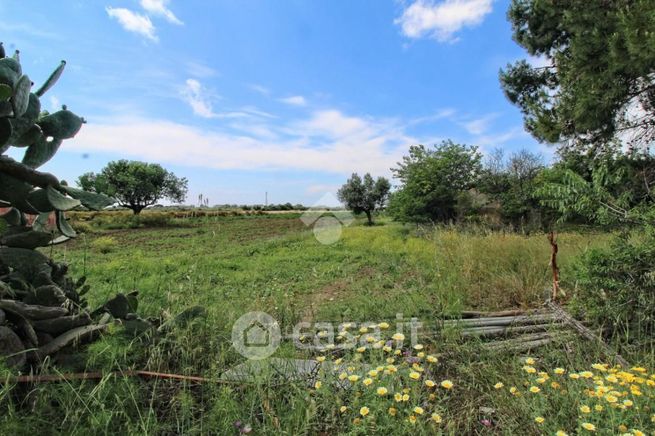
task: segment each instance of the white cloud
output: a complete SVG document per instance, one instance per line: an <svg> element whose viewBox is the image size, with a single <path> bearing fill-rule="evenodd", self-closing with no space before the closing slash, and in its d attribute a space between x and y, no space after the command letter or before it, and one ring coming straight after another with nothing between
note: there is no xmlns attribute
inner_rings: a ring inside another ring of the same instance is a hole
<svg viewBox="0 0 655 436"><path fill-rule="evenodd" d="M265 170L278 169L316 171L349 175L352 171L369 172L376 175L390 176L390 169L417 140L405 134L402 129L388 120L373 120L348 116L335 110L315 113L310 119L292 121L281 127L278 122L257 123L254 130L249 130L246 123L238 131L202 129L174 122L144 118L114 119L91 122L71 141L67 142L68 149L85 152L109 152L128 157L182 165L220 169ZM203 107L211 116L215 115L210 108ZM190 148L182 144L194 144Z"/></svg>
<svg viewBox="0 0 655 436"><path fill-rule="evenodd" d="M463 127L472 135L481 135L485 133L489 128L492 121L497 118L499 114L489 114L479 118L466 121L461 123L462 127Z"/></svg>
<svg viewBox="0 0 655 436"><path fill-rule="evenodd" d="M52 111L56 111L62 108L60 107L62 106L60 101L56 96L52 95L51 97L50 95L50 106Z"/></svg>
<svg viewBox="0 0 655 436"><path fill-rule="evenodd" d="M178 25L185 24L175 16L171 10L167 8L168 0L141 0L140 4L144 10L151 14L161 16L171 23Z"/></svg>
<svg viewBox="0 0 655 436"><path fill-rule="evenodd" d="M217 76L218 72L214 69L208 66L201 63L195 62L188 62L186 66L187 68L187 72L192 76L199 78L208 78Z"/></svg>
<svg viewBox="0 0 655 436"><path fill-rule="evenodd" d="M292 96L285 98L280 99L281 102L291 105L298 106L306 106L307 102L305 98L303 96L297 95L299 96Z"/></svg>
<svg viewBox="0 0 655 436"><path fill-rule="evenodd" d="M464 27L470 27L480 24L486 15L491 12L493 0L445 0L437 3L432 0L416 0L404 10L402 16L394 20L395 24L399 24L404 35L410 38L420 38L426 36L433 37L442 42L456 41L455 34Z"/></svg>
<svg viewBox="0 0 655 436"><path fill-rule="evenodd" d="M107 7L106 10L109 16L116 19L125 30L139 34L153 41L157 41L158 39L155 33L155 28L149 17L137 13L125 8L117 8Z"/></svg>
<svg viewBox="0 0 655 436"><path fill-rule="evenodd" d="M218 114L214 113L208 92L204 88L198 80L194 79L187 79L181 93L182 97L191 107L194 113L204 118L214 118L218 117Z"/></svg>
<svg viewBox="0 0 655 436"><path fill-rule="evenodd" d="M265 96L271 95L270 94L270 90L267 88L263 86L256 84L251 84L247 86L252 90L256 92Z"/></svg>

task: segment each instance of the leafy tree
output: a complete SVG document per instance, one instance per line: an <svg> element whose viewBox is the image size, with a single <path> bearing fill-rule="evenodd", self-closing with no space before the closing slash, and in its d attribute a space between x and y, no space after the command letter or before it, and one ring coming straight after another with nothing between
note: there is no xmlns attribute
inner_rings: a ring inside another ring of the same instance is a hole
<svg viewBox="0 0 655 436"><path fill-rule="evenodd" d="M388 197L391 186L389 180L383 177L378 177L375 181L369 173L365 174L363 180L357 173L353 173L350 179L341 187L337 193L338 199L350 210L357 214L364 213L366 214L369 226L373 224L372 213L377 209L381 209L385 204Z"/></svg>
<svg viewBox="0 0 655 436"><path fill-rule="evenodd" d="M507 15L513 27L515 41L525 48L530 55L544 59L545 66L534 66L525 60L518 61L500 73L502 86L508 98L523 111L526 129L541 141L580 146L600 146L617 140L648 148L655 138L655 81L655 2L648 0L571 1L567 0L513 0Z"/></svg>
<svg viewBox="0 0 655 436"><path fill-rule="evenodd" d="M399 190L392 195L389 206L390 213L397 219L404 221L420 222L435 221L446 221L454 218L457 212L456 208L459 195L463 192L473 188L481 172L481 156L476 147L458 144L448 140L431 149L421 145L411 146L408 155L392 169L394 176L402 182Z"/></svg>
<svg viewBox="0 0 655 436"><path fill-rule="evenodd" d="M638 153L633 151L628 153L618 152L610 152L593 156L582 156L571 153L563 160L545 172L544 183L535 191L543 205L558 210L562 221L578 216L596 224L655 224L655 156L647 153Z"/></svg>
<svg viewBox="0 0 655 436"><path fill-rule="evenodd" d="M184 201L187 193L187 179L177 177L157 164L134 161L120 160L109 163L99 174L89 173L84 174L78 178L77 183L83 189L93 192L103 193L116 198L121 206L131 209L135 214L139 214L145 207L156 204L158 200L165 198L177 203Z"/></svg>
<svg viewBox="0 0 655 436"><path fill-rule="evenodd" d="M503 219L514 225L524 224L530 216L538 213L540 205L534 194L537 186L537 177L544 168L542 157L524 150L511 154L506 160L502 149L497 149L489 156L481 177L478 189L489 196L494 201L498 203Z"/></svg>

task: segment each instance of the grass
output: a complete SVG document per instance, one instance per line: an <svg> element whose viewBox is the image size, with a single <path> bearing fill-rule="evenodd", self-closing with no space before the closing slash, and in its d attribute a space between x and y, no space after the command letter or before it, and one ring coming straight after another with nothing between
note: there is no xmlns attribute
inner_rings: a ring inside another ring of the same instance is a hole
<svg viewBox="0 0 655 436"><path fill-rule="evenodd" d="M53 251L54 258L69 262L73 277L86 275L92 288L87 297L94 308L118 292L139 291L139 313L145 317L168 317L196 304L208 309L208 316L157 340L127 338L117 329L84 349L80 356L49 364L45 371L110 371L133 368L218 378L224 371L245 360L231 347L231 328L236 319L248 311L265 311L274 317L286 331L299 321L390 321L399 313L424 320L469 309L527 308L540 306L550 281L549 246L544 235L525 236L441 228L418 235L417 229L382 220L382 225L367 227L358 222L344 230L342 240L330 246L321 245L295 214L215 216L173 221L155 228L111 228L105 215L101 225L85 222L93 231ZM253 434L318 434L419 433L537 433L556 424L571 426L578 422L578 412L568 410L550 415L547 428L534 423L534 412L548 413L525 401L521 402L492 388L500 380L519 387L527 380L516 357L486 354L475 342L462 343L447 337L424 339L425 352L439 355L440 361L428 372L436 381L453 380L456 387L431 399L427 390L409 384L412 406L424 405L425 411L413 425L408 421L411 411L402 410L397 420L387 415L388 399L379 399L367 390L340 390L331 388L336 376L325 372L321 389L309 388L302 383L235 385L212 383L196 386L179 382L106 377L101 380L39 385L28 388L6 386L0 389L1 427L7 434L48 433L54 430L68 434L237 434L236 422L253 427ZM560 234L560 269L565 289L575 288L570 270L576 256L589 247L607 244L610 234ZM577 372L604 358L591 344L581 343L570 349L554 346L540 351L543 365L566 367ZM388 357L378 350L358 358L356 353L341 356L346 361L384 366ZM408 388L408 367L397 361L400 375L385 382L396 391ZM277 351L277 356L316 357L311 353L298 351L286 343ZM492 429L481 424L480 407L493 408ZM365 401L371 410L367 418L357 415ZM439 413L444 421L438 425L428 421L432 413ZM553 404L568 405L573 399L567 399ZM348 405L348 414L340 412L341 405Z"/></svg>

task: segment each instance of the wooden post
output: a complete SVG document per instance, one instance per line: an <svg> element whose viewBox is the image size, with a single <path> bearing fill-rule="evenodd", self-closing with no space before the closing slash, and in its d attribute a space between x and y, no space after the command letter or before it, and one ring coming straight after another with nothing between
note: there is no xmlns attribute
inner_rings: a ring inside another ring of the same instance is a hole
<svg viewBox="0 0 655 436"><path fill-rule="evenodd" d="M557 265L557 259L558 247L556 238L555 234L552 230L548 235L548 239L551 246L551 254L550 265L552 269L553 277L553 286L551 298L552 301L557 301L559 290L559 269Z"/></svg>

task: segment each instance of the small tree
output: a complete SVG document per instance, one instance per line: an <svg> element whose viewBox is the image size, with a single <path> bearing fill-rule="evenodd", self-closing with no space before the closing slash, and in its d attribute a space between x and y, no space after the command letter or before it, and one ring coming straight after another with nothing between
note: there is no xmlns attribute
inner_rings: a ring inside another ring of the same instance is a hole
<svg viewBox="0 0 655 436"><path fill-rule="evenodd" d="M179 178L157 164L134 161L120 160L109 163L99 174L91 173L84 174L78 178L77 183L83 189L109 195L117 199L121 206L130 208L137 216L145 207L156 204L159 199L168 199L177 203L184 201L188 190L186 178Z"/></svg>
<svg viewBox="0 0 655 436"><path fill-rule="evenodd" d="M353 173L351 177L340 189L337 194L339 200L346 205L346 207L357 214L362 213L366 214L369 225L373 225L372 214L375 210L383 207L388 197L391 186L389 180L383 177L378 177L376 181L369 173L366 173L363 179L356 173Z"/></svg>
<svg viewBox="0 0 655 436"><path fill-rule="evenodd" d="M420 145L410 147L408 156L404 156L402 161L392 170L401 183L400 189L394 193L390 201L389 207L394 218L404 221L417 222L446 221L455 218L457 201L461 193L474 187L481 171L481 156L476 147L458 144L449 141L444 141L433 149Z"/></svg>

